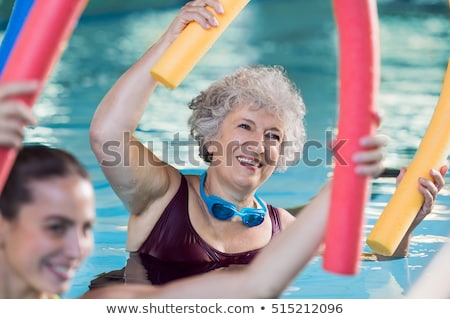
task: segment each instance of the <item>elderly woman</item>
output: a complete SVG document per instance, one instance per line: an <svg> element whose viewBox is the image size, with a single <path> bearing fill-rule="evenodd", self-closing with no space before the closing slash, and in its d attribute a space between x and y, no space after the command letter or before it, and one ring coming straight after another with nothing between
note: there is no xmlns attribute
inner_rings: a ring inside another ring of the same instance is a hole
<svg viewBox="0 0 450 319"><path fill-rule="evenodd" d="M189 120L192 135L199 143L201 156L210 165L203 175L183 175L174 167L165 163L152 151L132 137L158 82L148 72L188 23L195 22L206 28L217 27L215 15L224 12L218 0L196 0L186 4L160 39L144 53L142 57L121 76L102 100L94 116L90 130L91 146L110 184L130 213L128 228L127 249L144 262L150 283L159 284L176 278L207 271L232 264L247 264L272 238L295 220L294 216L284 209L271 206L256 194L257 190L276 170L284 171L289 163L294 163L301 151L305 138L303 123L305 108L299 91L280 68L260 66L246 67L216 82L195 98L189 105L193 112ZM355 157L358 174L374 176L381 172L382 147L386 140L384 136L367 136L360 141L364 150ZM103 165L111 159L102 146L111 141L120 143L121 158L130 157L129 165ZM439 189L429 180L423 192L429 208ZM439 180L437 184L444 184L438 171L432 175ZM327 186L322 192L329 192ZM214 13L205 7L213 8ZM325 210L317 214L326 214Z"/></svg>

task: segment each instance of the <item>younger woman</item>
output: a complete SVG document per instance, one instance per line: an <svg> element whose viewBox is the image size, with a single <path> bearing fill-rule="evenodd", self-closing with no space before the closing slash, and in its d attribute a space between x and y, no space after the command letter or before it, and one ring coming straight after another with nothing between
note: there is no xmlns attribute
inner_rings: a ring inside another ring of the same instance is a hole
<svg viewBox="0 0 450 319"><path fill-rule="evenodd" d="M86 170L82 166L72 155L62 150L37 145L23 147L19 152L14 165L0 197L0 298L54 298L68 290L72 279L83 261L91 252L93 245L92 226L95 216L94 191Z"/></svg>

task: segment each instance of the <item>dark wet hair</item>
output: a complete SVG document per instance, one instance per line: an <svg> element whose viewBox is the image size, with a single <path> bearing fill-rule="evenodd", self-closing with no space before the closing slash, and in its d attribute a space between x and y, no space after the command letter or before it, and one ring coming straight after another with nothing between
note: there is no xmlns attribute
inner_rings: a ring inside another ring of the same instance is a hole
<svg viewBox="0 0 450 319"><path fill-rule="evenodd" d="M26 145L19 150L14 164L0 196L0 212L3 217L8 220L14 220L16 217L21 205L32 202L33 198L29 186L31 181L46 180L55 177L65 177L75 175L90 180L88 172L78 160L71 154L61 149L53 148L43 145Z"/></svg>

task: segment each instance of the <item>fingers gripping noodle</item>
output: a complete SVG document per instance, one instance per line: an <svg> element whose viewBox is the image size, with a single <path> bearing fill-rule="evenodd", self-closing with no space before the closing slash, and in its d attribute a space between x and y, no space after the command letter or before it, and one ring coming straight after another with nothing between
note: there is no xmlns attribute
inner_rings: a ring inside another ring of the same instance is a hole
<svg viewBox="0 0 450 319"><path fill-rule="evenodd" d="M178 38L172 44L154 66L150 72L154 79L171 89L175 89L184 79L224 31L238 15L241 11L251 0L220 0L224 9L224 13L216 16L219 23L219 27L212 27L209 29L204 29L199 23L193 22L187 25Z"/></svg>
<svg viewBox="0 0 450 319"><path fill-rule="evenodd" d="M379 53L378 18L376 0L333 0L333 6L339 37L339 116L337 141L343 141L342 146L339 150L339 160L335 160L335 164L328 221L325 237L325 249L323 259L323 266L325 270L344 275L355 275L358 271L360 251L362 247L362 236L363 213L367 198L369 178L356 175L354 165L351 158L354 153L360 150L359 139L374 132L377 124L375 113L376 99L379 83Z"/></svg>
<svg viewBox="0 0 450 319"><path fill-rule="evenodd" d="M395 191L393 195L366 239L367 245L376 253L387 256L392 256L411 225L424 201L423 195L418 191L418 178L421 177L432 180L429 172L431 168L439 169L442 165L446 163L449 152L450 136L450 61L449 58L446 74L443 81L442 91L438 102L428 127L416 153L405 174Z"/></svg>
<svg viewBox="0 0 450 319"><path fill-rule="evenodd" d="M11 13L0 48L0 75L1 75L7 60L13 47L15 42L22 27L31 8L33 4L34 0L15 0Z"/></svg>
<svg viewBox="0 0 450 319"><path fill-rule="evenodd" d="M53 67L66 47L70 36L74 29L82 12L87 4L88 0L72 0L68 1L56 0L35 0L28 14L11 51L0 78L0 82L3 83L27 80L36 80L40 81L40 88L34 95L20 96L14 97L21 100L31 108L36 100ZM10 148L0 148L0 191L2 191L7 178L17 155L17 150Z"/></svg>

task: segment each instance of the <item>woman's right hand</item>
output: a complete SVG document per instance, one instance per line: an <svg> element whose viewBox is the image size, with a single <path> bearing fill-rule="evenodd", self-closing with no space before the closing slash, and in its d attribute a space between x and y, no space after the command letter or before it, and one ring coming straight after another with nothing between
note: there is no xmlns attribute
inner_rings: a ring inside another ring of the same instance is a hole
<svg viewBox="0 0 450 319"><path fill-rule="evenodd" d="M211 8L218 14L224 13L224 9L218 0L195 0L187 3L182 7L180 11L176 17L172 22L166 32L164 36L172 42L176 39L185 28L188 24L194 21L200 24L203 28L207 29L218 26L218 22L214 13L206 8L207 6Z"/></svg>
<svg viewBox="0 0 450 319"><path fill-rule="evenodd" d="M19 147L22 145L24 134L24 129L26 125L37 124L30 108L18 99L12 99L15 95L30 94L34 93L38 88L38 83L34 81L30 81L28 82L19 82L3 84L0 85L0 147Z"/></svg>

